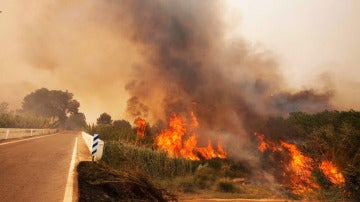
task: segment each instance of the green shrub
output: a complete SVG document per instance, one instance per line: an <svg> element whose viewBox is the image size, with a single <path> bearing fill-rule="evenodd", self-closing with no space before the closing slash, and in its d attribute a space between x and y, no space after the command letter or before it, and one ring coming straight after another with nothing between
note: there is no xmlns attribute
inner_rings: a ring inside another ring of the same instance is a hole
<svg viewBox="0 0 360 202"><path fill-rule="evenodd" d="M100 125L93 126L89 126L86 132L93 135L94 134L99 134L100 138L101 139L105 141L118 141L130 143L135 143L136 138L136 134L131 128L125 127L119 127L116 125L114 126L110 124L98 124Z"/></svg>
<svg viewBox="0 0 360 202"><path fill-rule="evenodd" d="M345 187L347 191L347 197L352 200L355 201L360 201L360 168L358 167L349 166L345 171L344 173L345 181L346 179Z"/></svg>
<svg viewBox="0 0 360 202"><path fill-rule="evenodd" d="M185 193L196 193L195 188L196 190L196 188L193 182L191 181L183 181L185 182L180 182L179 187L180 191L184 192Z"/></svg>
<svg viewBox="0 0 360 202"><path fill-rule="evenodd" d="M43 118L43 117L27 115L18 115L11 113L0 113L0 128L49 128L51 127L49 119Z"/></svg>
<svg viewBox="0 0 360 202"><path fill-rule="evenodd" d="M217 186L217 190L221 192L232 193L234 193L238 191L237 187L231 182L227 181L221 181L219 182L218 182Z"/></svg>
<svg viewBox="0 0 360 202"><path fill-rule="evenodd" d="M251 175L252 173L251 167L248 162L237 162L229 160L226 160L226 164L225 162L222 166L222 172L225 177L236 178L243 178L243 177Z"/></svg>
<svg viewBox="0 0 360 202"><path fill-rule="evenodd" d="M216 177L218 173L217 173L215 169L207 167L208 166L202 166L198 168L194 176L194 182L197 187L201 189L207 189L211 188L217 177Z"/></svg>
<svg viewBox="0 0 360 202"><path fill-rule="evenodd" d="M332 188L328 188L330 189L320 189L317 194L317 198L322 201L344 201L344 199L342 197L342 192L339 191L339 190Z"/></svg>
<svg viewBox="0 0 360 202"><path fill-rule="evenodd" d="M211 158L213 159L206 160L207 165L211 168L212 168L217 171L221 171L220 170L223 164L226 160L218 158Z"/></svg>

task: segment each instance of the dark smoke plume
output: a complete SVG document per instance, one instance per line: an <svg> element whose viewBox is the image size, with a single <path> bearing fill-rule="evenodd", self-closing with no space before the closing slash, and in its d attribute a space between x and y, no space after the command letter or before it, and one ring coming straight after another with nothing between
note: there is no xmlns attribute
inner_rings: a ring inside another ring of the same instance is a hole
<svg viewBox="0 0 360 202"><path fill-rule="evenodd" d="M331 93L319 93L314 90L307 90L300 92L290 92L279 71L276 59L270 52L255 49L243 39L229 38L226 34L229 27L223 22L224 9L221 1L171 0L120 0L92 1L79 1L53 2L45 7L46 12L38 18L36 22L27 25L23 36L26 49L25 54L32 66L39 70L53 72L64 85L70 85L69 89L77 88L73 93L81 92L80 97L99 96L102 101L107 100L106 107L118 100L118 106L125 95L115 99L108 95L120 96L123 85L131 97L127 100L127 112L132 118L143 117L153 123L159 120L167 121L170 115L175 113L189 119L192 110L198 117L201 135L213 138L223 135L225 147L229 150L234 146L233 153L240 153L239 148L244 152L249 151L244 148L248 141L248 134L256 131L258 124L271 115L285 115L289 112L301 110L308 112L315 112L330 107L329 100ZM85 82L78 82L79 77L88 78ZM96 89L96 93L91 93L90 89ZM88 98L83 103L89 103Z"/></svg>
<svg viewBox="0 0 360 202"><path fill-rule="evenodd" d="M128 110L131 114L140 115L140 111L149 112L149 119L165 119L174 113L186 116L192 111L197 115L205 131L224 132L236 135L247 131L256 130L256 124L268 115L282 115L292 111L316 112L330 107L329 103L330 93L319 94L314 90L307 90L300 92L287 92L284 82L279 72L277 63L270 53L254 50L243 40L226 40L224 32L225 26L221 19L222 9L218 1L148 1L132 0L130 1L111 1L116 8L118 13L119 21L126 25L120 25L124 29L129 30L128 37L136 43L145 58L146 64L137 68L134 74L135 78L126 88L132 97L128 102Z"/></svg>

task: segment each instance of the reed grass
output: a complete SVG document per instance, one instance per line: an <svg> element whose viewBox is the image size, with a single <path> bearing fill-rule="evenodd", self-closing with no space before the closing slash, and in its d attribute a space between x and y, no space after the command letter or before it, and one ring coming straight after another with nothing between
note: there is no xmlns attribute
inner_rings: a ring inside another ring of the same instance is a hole
<svg viewBox="0 0 360 202"><path fill-rule="evenodd" d="M103 161L112 167L119 169L130 169L141 170L148 174L149 176L159 178L179 176L183 176L188 175L193 173L198 164L199 163L181 158L169 158L166 152L156 150L146 147L141 147L130 144L113 141L109 141L105 143Z"/></svg>

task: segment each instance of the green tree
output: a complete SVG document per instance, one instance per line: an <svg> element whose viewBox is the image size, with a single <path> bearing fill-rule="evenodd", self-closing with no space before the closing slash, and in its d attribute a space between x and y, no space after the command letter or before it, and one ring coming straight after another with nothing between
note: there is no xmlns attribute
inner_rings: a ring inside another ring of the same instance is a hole
<svg viewBox="0 0 360 202"><path fill-rule="evenodd" d="M102 113L98 119L97 120L97 124L111 124L112 122L111 116L110 115L106 113Z"/></svg>
<svg viewBox="0 0 360 202"><path fill-rule="evenodd" d="M66 129L73 130L77 130L82 129L86 127L86 118L84 114L82 113L73 113L75 114L71 114L67 120L65 125Z"/></svg>
<svg viewBox="0 0 360 202"><path fill-rule="evenodd" d="M131 125L128 121L124 120L116 120L113 122L113 126L116 128L130 129L129 130L131 129Z"/></svg>
<svg viewBox="0 0 360 202"><path fill-rule="evenodd" d="M78 113L78 109L80 104L77 100L73 99L73 94L67 91L55 90L49 90L45 88L41 88L25 96L22 103L22 107L21 111L24 113L40 116L47 118L51 118L52 122L56 122L62 126L64 125L68 116L73 115Z"/></svg>

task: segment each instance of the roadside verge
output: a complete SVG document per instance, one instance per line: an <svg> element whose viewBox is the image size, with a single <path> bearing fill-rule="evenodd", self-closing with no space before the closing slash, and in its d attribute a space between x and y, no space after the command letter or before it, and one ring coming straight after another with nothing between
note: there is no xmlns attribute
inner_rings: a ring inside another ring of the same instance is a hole
<svg viewBox="0 0 360 202"><path fill-rule="evenodd" d="M68 178L65 190L63 202L77 202L79 197L78 192L78 174L76 170L76 169L81 161L91 161L91 155L87 146L83 138L81 133L78 133L76 137L72 158L69 169Z"/></svg>

